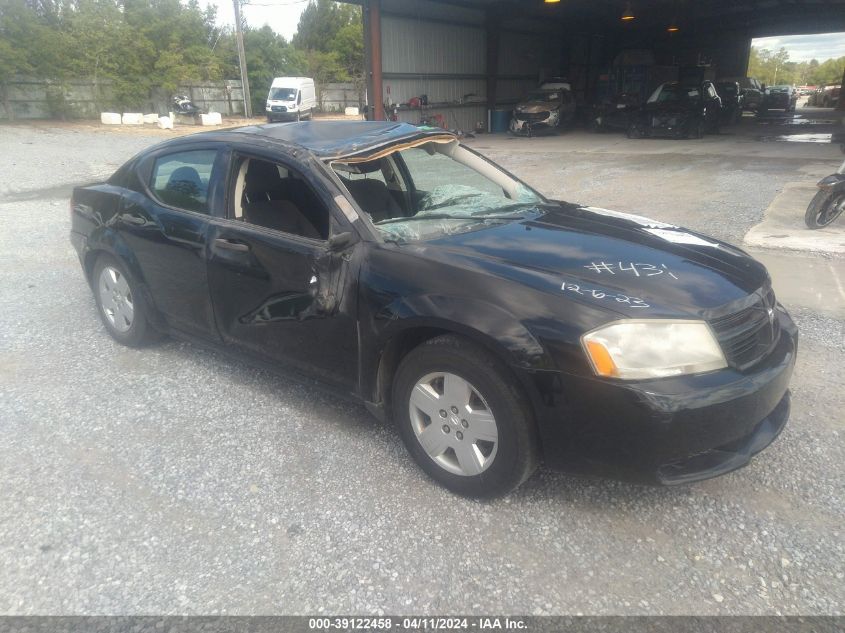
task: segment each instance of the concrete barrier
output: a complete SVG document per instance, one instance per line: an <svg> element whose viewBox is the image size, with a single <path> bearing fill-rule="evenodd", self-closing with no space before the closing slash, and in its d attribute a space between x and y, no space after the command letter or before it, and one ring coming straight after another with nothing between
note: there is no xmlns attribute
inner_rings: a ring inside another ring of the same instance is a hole
<svg viewBox="0 0 845 633"><path fill-rule="evenodd" d="M101 123L105 125L121 125L121 113L106 112L102 112L100 116Z"/></svg>
<svg viewBox="0 0 845 633"><path fill-rule="evenodd" d="M211 113L205 114L200 114L201 125L206 126L222 125L222 118L220 112L215 112Z"/></svg>
<svg viewBox="0 0 845 633"><path fill-rule="evenodd" d="M139 125L143 124L143 113L123 113L122 120L122 124L127 125Z"/></svg>

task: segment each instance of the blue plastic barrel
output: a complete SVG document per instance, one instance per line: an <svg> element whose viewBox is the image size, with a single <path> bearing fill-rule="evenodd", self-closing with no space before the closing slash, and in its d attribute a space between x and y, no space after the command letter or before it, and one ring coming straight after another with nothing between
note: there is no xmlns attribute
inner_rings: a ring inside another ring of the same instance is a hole
<svg viewBox="0 0 845 633"><path fill-rule="evenodd" d="M493 133L500 133L507 132L509 128L511 116L511 109L493 109L490 114L490 131Z"/></svg>

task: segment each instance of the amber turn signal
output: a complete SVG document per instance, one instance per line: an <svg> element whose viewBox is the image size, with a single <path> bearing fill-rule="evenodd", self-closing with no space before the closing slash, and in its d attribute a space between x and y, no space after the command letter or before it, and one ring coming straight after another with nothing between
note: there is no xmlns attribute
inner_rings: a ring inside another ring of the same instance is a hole
<svg viewBox="0 0 845 633"><path fill-rule="evenodd" d="M604 345L597 341L591 340L586 342L586 348L595 371L599 375L607 377L613 377L618 375L618 370L610 354Z"/></svg>

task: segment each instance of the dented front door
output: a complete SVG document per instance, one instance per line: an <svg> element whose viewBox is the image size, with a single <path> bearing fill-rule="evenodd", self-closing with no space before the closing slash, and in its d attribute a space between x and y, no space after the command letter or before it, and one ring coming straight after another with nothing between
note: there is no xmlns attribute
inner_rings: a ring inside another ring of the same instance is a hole
<svg viewBox="0 0 845 633"><path fill-rule="evenodd" d="M272 361L281 363L350 391L356 382L357 340L352 301L346 295L351 254L331 252L325 243L289 235L236 221L219 220L211 227L208 244L208 279L217 326L224 341Z"/></svg>

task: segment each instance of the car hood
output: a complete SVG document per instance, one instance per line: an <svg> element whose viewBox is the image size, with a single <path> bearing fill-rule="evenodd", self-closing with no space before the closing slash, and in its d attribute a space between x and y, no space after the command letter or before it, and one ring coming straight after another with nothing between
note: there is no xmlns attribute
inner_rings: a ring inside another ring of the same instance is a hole
<svg viewBox="0 0 845 633"><path fill-rule="evenodd" d="M727 303L741 302L769 283L768 273L762 265L739 249L714 239L668 224L642 217L596 208L561 203L545 207L542 215L478 231L448 236L421 245L422 250L441 260L453 258L458 265L470 266L492 274L627 316L676 316L707 318L723 313Z"/></svg>
<svg viewBox="0 0 845 633"><path fill-rule="evenodd" d="M525 102L517 105L516 110L517 112L532 113L546 112L557 108L560 106L560 102Z"/></svg>
<svg viewBox="0 0 845 633"><path fill-rule="evenodd" d="M695 111L697 108L701 107L701 104L693 102L662 102L660 103L648 103L643 106L642 110L647 113L687 113Z"/></svg>

